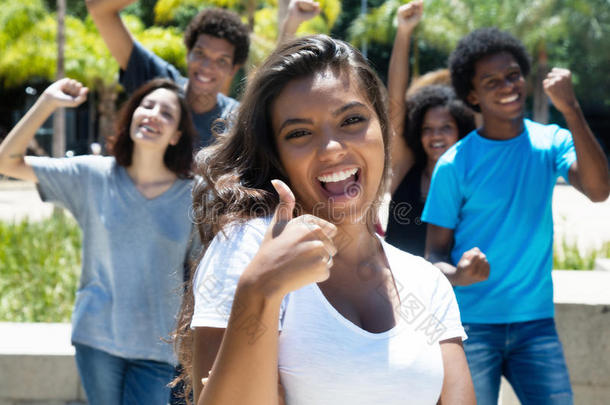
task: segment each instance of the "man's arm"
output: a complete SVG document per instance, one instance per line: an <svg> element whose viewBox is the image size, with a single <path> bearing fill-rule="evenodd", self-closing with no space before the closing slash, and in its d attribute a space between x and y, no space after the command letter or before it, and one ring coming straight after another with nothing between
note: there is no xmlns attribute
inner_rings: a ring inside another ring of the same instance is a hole
<svg viewBox="0 0 610 405"><path fill-rule="evenodd" d="M610 193L610 177L606 158L601 147L595 138L586 121L574 93L571 78L571 72L566 69L553 68L543 82L544 89L554 105L563 115L572 134L577 161L572 164L568 173L569 180L572 185L588 197L591 201L598 202L605 201Z"/></svg>
<svg viewBox="0 0 610 405"><path fill-rule="evenodd" d="M112 55L118 63L121 69L126 70L134 44L134 39L120 17L119 12L136 0L86 0L86 4L89 12L97 28Z"/></svg>
<svg viewBox="0 0 610 405"><path fill-rule="evenodd" d="M432 263L443 272L453 286L466 286L477 282L486 280L489 276L490 267L485 255L476 247L464 252L456 267L452 264L450 256L451 251L454 241L454 230L434 225L429 223L427 227L426 247L425 252L426 259Z"/></svg>

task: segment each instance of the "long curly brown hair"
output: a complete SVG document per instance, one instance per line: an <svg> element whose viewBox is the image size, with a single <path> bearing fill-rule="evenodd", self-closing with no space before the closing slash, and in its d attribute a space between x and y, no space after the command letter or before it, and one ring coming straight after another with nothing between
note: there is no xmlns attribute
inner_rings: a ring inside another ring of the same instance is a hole
<svg viewBox="0 0 610 405"><path fill-rule="evenodd" d="M271 215L278 203L278 198L270 182L273 179L280 179L290 184L278 157L271 119L271 107L275 99L289 82L331 68L347 72L353 75L379 118L384 145L384 174L378 190L377 202L370 209L371 223L386 183L389 164L389 123L387 111L387 97L384 85L362 55L349 44L323 35L300 37L277 48L257 70L248 85L235 120L227 133L218 136L217 142L199 152L196 157L196 172L202 179L193 189L193 212L204 247L229 223ZM190 375L192 368L192 331L190 327L194 303L192 277L187 286L176 333L175 346L184 372L174 383L184 382L186 400L190 403L189 395L192 390Z"/></svg>

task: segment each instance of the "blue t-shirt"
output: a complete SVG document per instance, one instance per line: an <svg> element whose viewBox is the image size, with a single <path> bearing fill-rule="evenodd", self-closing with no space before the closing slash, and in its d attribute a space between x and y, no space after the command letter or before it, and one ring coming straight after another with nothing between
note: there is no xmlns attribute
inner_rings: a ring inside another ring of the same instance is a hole
<svg viewBox="0 0 610 405"><path fill-rule="evenodd" d="M113 157L79 156L60 159L33 157L26 158L38 177L38 189L42 200L60 204L71 212L82 230L82 271L72 318L72 341L99 349L123 358L152 360L175 364L172 345L163 340L169 338L176 325L176 318L180 305L185 263L196 255L201 245L190 214L192 179L177 179L167 191L154 199L147 199L138 191L124 167L117 165Z"/></svg>
<svg viewBox="0 0 610 405"><path fill-rule="evenodd" d="M145 48L135 40L126 71L120 70L119 81L126 91L130 94L143 84L155 78L161 77L170 79L177 83L182 88L186 89L188 79L182 75L177 68ZM211 143L214 139L212 129L215 120L219 118L226 119L230 118L231 113L236 112L239 103L234 99L219 93L217 95L217 102L213 109L207 112L200 114L191 111L193 122L199 134L199 139L196 143L196 150ZM222 130L225 127L221 125L218 129Z"/></svg>
<svg viewBox="0 0 610 405"><path fill-rule="evenodd" d="M454 230L454 244L451 254L452 263L456 264L464 252L478 246L486 255L490 265L490 279L468 286L455 288L463 323L505 323L529 321L553 316L553 292L551 275L553 235L552 196L556 179L561 176L568 181L568 170L576 159L571 133L555 125L544 125L525 119L523 134L508 140L490 140L479 135L477 131L472 132L449 149L437 162L422 218L426 222Z"/></svg>

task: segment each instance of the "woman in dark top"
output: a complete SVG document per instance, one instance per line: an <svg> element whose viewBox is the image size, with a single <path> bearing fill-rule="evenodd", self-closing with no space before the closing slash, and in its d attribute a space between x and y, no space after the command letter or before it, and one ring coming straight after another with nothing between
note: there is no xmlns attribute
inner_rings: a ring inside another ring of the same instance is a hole
<svg viewBox="0 0 610 405"><path fill-rule="evenodd" d="M420 256L424 255L426 232L426 225L422 223L420 217L423 210L433 170L437 160L446 150L475 128L473 114L463 103L456 99L453 91L450 87L442 85L430 85L419 90L407 100L408 118L407 130L402 134L406 141L405 147L410 149L413 156L411 166L402 177L394 173L392 181L393 189L386 235L386 241L406 251ZM393 148L398 147L395 142Z"/></svg>
<svg viewBox="0 0 610 405"><path fill-rule="evenodd" d="M416 0L400 7L397 13L398 26L389 67L388 84L390 116L395 135L392 144L392 170L391 189L392 199L390 204L386 234L386 241L410 253L423 256L425 247L426 225L422 223L420 217L423 210L432 173L437 160L446 150L475 128L473 113L460 101L456 99L454 92L448 85L431 85L420 88L405 101L405 92L407 88L409 75L408 66L410 38L413 31L421 19L423 12L423 2Z"/></svg>

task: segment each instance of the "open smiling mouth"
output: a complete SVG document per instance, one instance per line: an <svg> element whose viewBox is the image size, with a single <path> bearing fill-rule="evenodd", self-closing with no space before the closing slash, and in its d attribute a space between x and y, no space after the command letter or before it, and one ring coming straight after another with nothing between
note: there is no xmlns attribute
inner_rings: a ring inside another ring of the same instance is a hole
<svg viewBox="0 0 610 405"><path fill-rule="evenodd" d="M159 131L152 127L147 125L141 125L140 128L145 131L149 133L156 134L160 133L159 132Z"/></svg>
<svg viewBox="0 0 610 405"><path fill-rule="evenodd" d="M326 195L335 199L343 197L348 198L353 198L359 195L361 191L360 178L360 170L356 168L340 171L325 175L319 176L317 178Z"/></svg>
<svg viewBox="0 0 610 405"><path fill-rule="evenodd" d="M519 94L513 94L513 95L505 97L499 100L501 104L509 104L514 102L518 100L519 98Z"/></svg>
<svg viewBox="0 0 610 405"><path fill-rule="evenodd" d="M199 73L195 75L195 77L199 82L207 84L208 83L212 82L212 78L209 77L205 75Z"/></svg>
<svg viewBox="0 0 610 405"><path fill-rule="evenodd" d="M446 146L444 142L435 142L430 144L430 147L434 149L444 149Z"/></svg>

